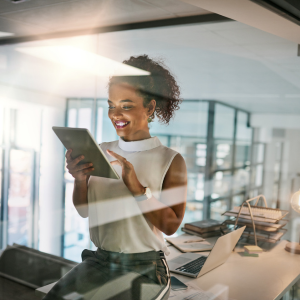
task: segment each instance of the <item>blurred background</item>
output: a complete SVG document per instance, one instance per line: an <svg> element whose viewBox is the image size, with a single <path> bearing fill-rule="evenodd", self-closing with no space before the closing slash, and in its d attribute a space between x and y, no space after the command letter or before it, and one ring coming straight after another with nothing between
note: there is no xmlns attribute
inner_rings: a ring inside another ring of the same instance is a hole
<svg viewBox="0 0 300 300"><path fill-rule="evenodd" d="M52 126L62 126L88 128L98 143L116 140L117 136L107 114L107 83L112 67L133 55L147 54L154 58L162 58L179 83L184 101L168 127L155 122L150 125L151 135L158 136L163 144L181 153L186 162L188 171L188 198L184 223L210 218L223 221L222 213L255 195L264 194L270 207L290 210L290 223L285 238L296 242L299 235L300 218L292 212L289 203L292 194L300 188L300 163L299 159L300 139L300 63L297 41L290 37L286 38L249 25L178 0L156 1L92 1L33 0L29 1L1 1L0 6L0 177L1 210L0 249L16 243L75 261L81 261L80 254L84 248L95 249L89 238L88 219L80 218L72 203L73 179L65 169L64 148L52 130Z"/></svg>

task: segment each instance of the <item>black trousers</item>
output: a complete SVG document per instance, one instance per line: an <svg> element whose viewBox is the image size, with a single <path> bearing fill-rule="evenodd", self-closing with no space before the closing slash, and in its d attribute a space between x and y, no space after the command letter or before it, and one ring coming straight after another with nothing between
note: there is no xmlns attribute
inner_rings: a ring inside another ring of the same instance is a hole
<svg viewBox="0 0 300 300"><path fill-rule="evenodd" d="M75 267L57 282L54 286L42 300L60 300L64 299L81 300L115 300L120 299L129 300L168 299L170 291L170 277L169 270L162 250L157 252L153 251L142 253L131 253L129 254L105 251L100 249L96 251L92 251L85 249L82 253L82 262Z"/></svg>

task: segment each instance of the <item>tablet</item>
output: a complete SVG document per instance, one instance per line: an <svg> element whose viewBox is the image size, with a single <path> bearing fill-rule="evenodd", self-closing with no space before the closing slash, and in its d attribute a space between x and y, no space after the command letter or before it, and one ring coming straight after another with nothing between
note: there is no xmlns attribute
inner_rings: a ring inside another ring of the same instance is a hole
<svg viewBox="0 0 300 300"><path fill-rule="evenodd" d="M119 179L119 177L100 147L94 139L88 129L82 128L56 127L51 127L60 140L66 149L72 149L71 157L74 159L80 155L84 155L84 159L79 162L79 165L87 163L93 163L94 170L86 174L89 175L108 178L115 179Z"/></svg>

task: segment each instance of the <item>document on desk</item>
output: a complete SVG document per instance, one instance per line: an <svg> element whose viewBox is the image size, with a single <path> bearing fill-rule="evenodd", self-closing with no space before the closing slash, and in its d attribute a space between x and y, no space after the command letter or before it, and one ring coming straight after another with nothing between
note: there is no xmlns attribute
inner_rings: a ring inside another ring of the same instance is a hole
<svg viewBox="0 0 300 300"><path fill-rule="evenodd" d="M209 251L212 249L218 237L208 238L204 240L203 238L195 236L188 234L183 234L179 236L172 238L167 237L166 240L181 251L184 252L192 252Z"/></svg>
<svg viewBox="0 0 300 300"><path fill-rule="evenodd" d="M189 287L185 290L181 290L173 291L172 288L169 297L169 299L174 300L208 300L215 299L213 294L209 292L206 292L197 287L194 286L189 283L184 283Z"/></svg>

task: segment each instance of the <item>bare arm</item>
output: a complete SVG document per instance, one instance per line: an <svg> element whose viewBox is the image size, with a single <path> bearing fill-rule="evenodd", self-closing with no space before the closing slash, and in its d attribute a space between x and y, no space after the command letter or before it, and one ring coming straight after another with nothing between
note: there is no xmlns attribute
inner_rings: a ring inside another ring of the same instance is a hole
<svg viewBox="0 0 300 300"><path fill-rule="evenodd" d="M162 190L161 201L153 197L150 199L138 202L138 204L146 219L152 223L156 227L167 235L171 235L176 232L182 221L184 215L186 202L187 176L186 166L184 160L180 154L178 154L174 158L168 171L165 177ZM120 165L122 168L122 177L125 184L134 197L143 194L144 188L138 180L132 164L120 155L108 150L109 154L118 160L111 162L114 165Z"/></svg>
<svg viewBox="0 0 300 300"><path fill-rule="evenodd" d="M71 154L72 150L68 149L66 153L67 168L69 172L75 179L74 183L73 196L73 203L80 216L84 218L88 217L88 205L87 192L88 188L87 185L90 175L86 174L94 169L92 163L88 163L80 165L77 164L85 157L80 156L72 160Z"/></svg>
<svg viewBox="0 0 300 300"><path fill-rule="evenodd" d="M173 235L179 227L184 216L186 204L187 182L187 174L185 162L181 155L179 154L174 158L170 167L164 179L161 197L160 201L153 197L150 199L138 202L139 207L144 211L144 216L156 227L167 235Z"/></svg>
<svg viewBox="0 0 300 300"><path fill-rule="evenodd" d="M74 183L73 196L73 203L80 216L84 218L88 217L88 200L87 196L88 186L87 186L89 175L86 180L80 181L79 181L75 179Z"/></svg>

